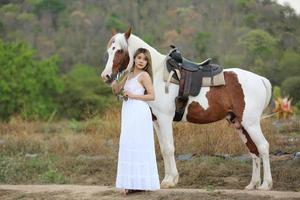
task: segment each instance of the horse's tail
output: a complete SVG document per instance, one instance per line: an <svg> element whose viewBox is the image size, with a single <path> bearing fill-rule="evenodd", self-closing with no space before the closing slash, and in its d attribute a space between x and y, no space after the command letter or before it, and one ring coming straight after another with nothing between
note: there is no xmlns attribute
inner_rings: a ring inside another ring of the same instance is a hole
<svg viewBox="0 0 300 200"><path fill-rule="evenodd" d="M272 86L269 80L263 77L262 76L262 81L264 86L266 90L266 96L264 109L266 109L270 103L271 102L272 92Z"/></svg>

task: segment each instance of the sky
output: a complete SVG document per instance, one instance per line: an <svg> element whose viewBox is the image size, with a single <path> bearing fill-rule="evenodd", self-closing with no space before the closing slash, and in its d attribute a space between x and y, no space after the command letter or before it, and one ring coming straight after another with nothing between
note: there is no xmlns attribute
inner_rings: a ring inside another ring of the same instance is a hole
<svg viewBox="0 0 300 200"><path fill-rule="evenodd" d="M293 10L294 8L298 16L300 13L300 0L277 0L278 3L282 5L285 5L283 4L288 3L290 6L291 8L292 6Z"/></svg>

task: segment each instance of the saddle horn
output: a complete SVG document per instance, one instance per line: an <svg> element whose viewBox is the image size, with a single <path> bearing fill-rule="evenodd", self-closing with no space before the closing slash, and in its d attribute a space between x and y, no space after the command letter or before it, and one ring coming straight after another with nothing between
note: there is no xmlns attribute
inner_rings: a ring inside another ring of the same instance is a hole
<svg viewBox="0 0 300 200"><path fill-rule="evenodd" d="M182 57L181 53L175 45L171 45L169 46L173 49L170 50L169 56L175 60L176 62L181 63L182 63Z"/></svg>

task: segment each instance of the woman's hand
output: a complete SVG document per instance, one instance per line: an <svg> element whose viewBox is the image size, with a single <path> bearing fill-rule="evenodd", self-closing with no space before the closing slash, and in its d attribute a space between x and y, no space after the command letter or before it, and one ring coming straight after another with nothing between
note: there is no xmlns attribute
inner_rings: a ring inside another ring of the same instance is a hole
<svg viewBox="0 0 300 200"><path fill-rule="evenodd" d="M122 80L118 82L118 81L115 80L111 83L112 91L114 94L119 94L122 90L123 89L128 76L128 73L126 73L122 79Z"/></svg>
<svg viewBox="0 0 300 200"><path fill-rule="evenodd" d="M113 94L118 94L119 92L119 83L118 85L117 81L114 80L111 84Z"/></svg>
<svg viewBox="0 0 300 200"><path fill-rule="evenodd" d="M124 96L129 98L134 99L135 97L135 95L127 91L124 91Z"/></svg>

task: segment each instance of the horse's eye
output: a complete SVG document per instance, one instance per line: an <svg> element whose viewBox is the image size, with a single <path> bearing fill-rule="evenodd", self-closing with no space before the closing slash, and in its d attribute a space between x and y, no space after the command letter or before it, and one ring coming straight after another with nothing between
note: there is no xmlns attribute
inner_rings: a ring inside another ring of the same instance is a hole
<svg viewBox="0 0 300 200"><path fill-rule="evenodd" d="M114 50L116 48L114 47L111 49Z"/></svg>

